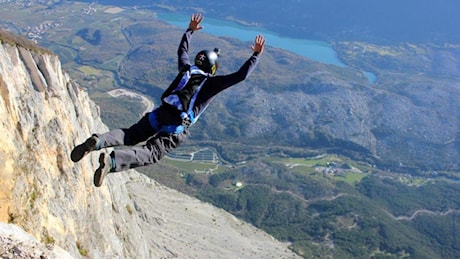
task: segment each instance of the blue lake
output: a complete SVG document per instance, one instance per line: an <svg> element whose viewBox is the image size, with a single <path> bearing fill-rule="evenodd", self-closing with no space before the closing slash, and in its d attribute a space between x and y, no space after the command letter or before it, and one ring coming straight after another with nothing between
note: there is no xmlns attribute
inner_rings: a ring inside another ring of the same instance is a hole
<svg viewBox="0 0 460 260"><path fill-rule="evenodd" d="M282 48L297 54L322 63L334 65L341 67L346 67L346 65L340 61L335 51L329 43L322 41L317 41L305 39L299 39L284 37L282 37L275 33L262 28L246 26L227 20L217 19L206 17L202 24L206 33L218 36L228 36L236 38L242 41L253 41L256 35L262 34L266 40L268 45L275 47ZM190 15L186 15L174 13L158 13L158 18L170 24L186 29L190 20ZM374 83L376 79L375 74L363 71L364 74L368 79L370 83Z"/></svg>

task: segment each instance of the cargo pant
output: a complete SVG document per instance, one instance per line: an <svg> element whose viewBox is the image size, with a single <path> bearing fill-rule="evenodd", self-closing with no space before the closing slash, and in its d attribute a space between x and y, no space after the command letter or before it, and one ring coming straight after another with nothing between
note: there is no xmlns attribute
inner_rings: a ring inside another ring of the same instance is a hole
<svg viewBox="0 0 460 260"><path fill-rule="evenodd" d="M111 158L115 159L115 168L110 171L113 172L117 172L127 170L133 168L156 163L168 153L180 145L185 140L187 132L176 134L162 133L152 127L149 121L149 113L147 113L135 124L128 128L115 129L103 134L96 134L100 141L98 149L110 147L125 146L130 146L119 149L115 149L111 154Z"/></svg>

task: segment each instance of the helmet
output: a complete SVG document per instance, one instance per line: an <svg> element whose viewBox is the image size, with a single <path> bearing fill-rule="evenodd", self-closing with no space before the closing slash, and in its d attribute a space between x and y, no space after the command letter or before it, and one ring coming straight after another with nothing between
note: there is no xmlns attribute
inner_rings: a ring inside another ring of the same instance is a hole
<svg viewBox="0 0 460 260"><path fill-rule="evenodd" d="M220 52L218 48L216 48L212 51L206 50L199 51L195 58L195 65L205 72L210 73L213 75L215 74L218 67L218 63L217 61L219 56L219 52Z"/></svg>

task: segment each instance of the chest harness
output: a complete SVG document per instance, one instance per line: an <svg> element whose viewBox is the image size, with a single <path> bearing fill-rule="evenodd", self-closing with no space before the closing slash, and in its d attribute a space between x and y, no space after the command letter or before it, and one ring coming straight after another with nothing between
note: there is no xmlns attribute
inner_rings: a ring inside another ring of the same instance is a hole
<svg viewBox="0 0 460 260"><path fill-rule="evenodd" d="M183 132L196 122L202 112L197 115L194 114L193 109L198 95L209 75L209 74L201 70L196 66L192 66L187 70L182 71L176 78L162 96L163 105L169 105L176 109L180 112L181 124L175 125L163 125L158 122L157 110L152 111L149 117L149 121L153 128L158 130L162 133L166 133L179 134Z"/></svg>

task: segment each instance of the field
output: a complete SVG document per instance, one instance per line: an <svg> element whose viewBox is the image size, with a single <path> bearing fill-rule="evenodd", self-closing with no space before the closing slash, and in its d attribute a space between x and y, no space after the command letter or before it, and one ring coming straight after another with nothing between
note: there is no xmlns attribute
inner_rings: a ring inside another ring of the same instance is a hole
<svg viewBox="0 0 460 260"><path fill-rule="evenodd" d="M326 177L334 179L338 181L343 181L350 184L358 184L362 179L368 175L367 173L371 167L363 165L355 166L358 164L348 159L344 158L343 159L335 155L322 155L311 158L290 158L279 161L284 164L294 172L315 175L321 174Z"/></svg>

